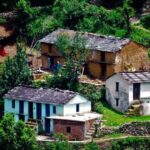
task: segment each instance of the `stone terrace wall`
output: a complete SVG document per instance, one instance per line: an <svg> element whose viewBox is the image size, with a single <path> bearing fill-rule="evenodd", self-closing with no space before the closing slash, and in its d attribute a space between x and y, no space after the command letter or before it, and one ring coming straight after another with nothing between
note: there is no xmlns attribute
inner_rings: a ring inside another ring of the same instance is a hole
<svg viewBox="0 0 150 150"><path fill-rule="evenodd" d="M146 136L150 135L150 122L131 122L133 123L125 124L119 128L119 131L122 133L124 133L136 136Z"/></svg>

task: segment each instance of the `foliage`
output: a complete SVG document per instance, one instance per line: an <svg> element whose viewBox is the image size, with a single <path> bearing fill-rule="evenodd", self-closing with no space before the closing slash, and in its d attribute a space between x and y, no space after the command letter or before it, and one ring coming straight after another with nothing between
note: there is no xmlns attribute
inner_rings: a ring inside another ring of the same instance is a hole
<svg viewBox="0 0 150 150"><path fill-rule="evenodd" d="M31 72L27 63L27 57L25 51L21 49L18 49L16 56L13 58L12 59L8 58L5 63L5 66L2 73L0 77L0 94L1 96L9 90L16 86L20 84L30 84L32 79Z"/></svg>
<svg viewBox="0 0 150 150"><path fill-rule="evenodd" d="M4 17L0 17L0 24L2 24L6 23L6 19Z"/></svg>
<svg viewBox="0 0 150 150"><path fill-rule="evenodd" d="M37 146L35 136L35 134L33 130L25 126L25 124L21 121L17 121L19 122L15 123L12 115L8 114L1 120L0 125L0 149L12 150L16 150L20 149L25 150L36 150Z"/></svg>
<svg viewBox="0 0 150 150"><path fill-rule="evenodd" d="M105 102L99 102L98 104L97 102L95 109L98 113L102 113L104 117L102 118L107 121L103 123L107 126L114 126L114 127L122 125L126 123L138 121L138 122L142 121L140 122L148 121L150 120L150 116L138 116L128 117L119 112L118 112L113 109Z"/></svg>
<svg viewBox="0 0 150 150"><path fill-rule="evenodd" d="M131 6L132 1L130 0L124 0L123 2L123 6L118 8L118 9L121 13L125 21L125 26L128 34L130 34L131 31L130 18L134 16L135 15L135 11L134 10Z"/></svg>
<svg viewBox="0 0 150 150"><path fill-rule="evenodd" d="M67 141L67 137L63 134L62 133L58 133L53 136L57 139L55 140L62 141Z"/></svg>
<svg viewBox="0 0 150 150"><path fill-rule="evenodd" d="M88 53L88 52L85 47L84 39L79 35L81 34L76 34L73 38L69 40L69 39L70 38L65 35L63 35L59 36L57 41L56 45L60 53L63 54L65 63L65 68L60 69L55 72L53 77L48 77L46 81L47 85L47 87L55 87L65 89L75 90L78 80L78 76L80 73L81 67L84 66ZM70 88L74 87L73 88L73 89Z"/></svg>
<svg viewBox="0 0 150 150"><path fill-rule="evenodd" d="M146 46L150 46L150 32L146 31L143 29L133 26L132 29L132 33L131 31L130 37L132 40L138 42L136 43L140 43Z"/></svg>
<svg viewBox="0 0 150 150"><path fill-rule="evenodd" d="M150 14L146 15L141 18L141 23L143 26L145 28L150 30Z"/></svg>
<svg viewBox="0 0 150 150"><path fill-rule="evenodd" d="M146 138L139 138L135 137L132 137L128 138L122 139L115 141L112 142L112 146L111 149L114 150L118 150L122 149L120 150L133 149L138 150L149 149L150 141L150 139Z"/></svg>
<svg viewBox="0 0 150 150"><path fill-rule="evenodd" d="M80 33L76 33L74 37L72 38L70 38L66 35L62 35L58 36L58 38L56 44L57 49L58 47L59 52L61 52L64 57L65 61L65 70L67 73L67 78L70 78L70 80L75 81L77 81L78 76L80 72L81 68L85 63L87 59L88 51L85 47L86 44L85 41L84 37L81 36Z"/></svg>
<svg viewBox="0 0 150 150"><path fill-rule="evenodd" d="M86 0L70 0L72 1L66 0L56 0L53 6L52 11L52 15L53 13L54 18L57 18L58 23L60 27L66 27L66 28L68 27L72 29L75 29L76 24L78 24L78 23L83 17L84 10L87 5L89 5L84 1Z"/></svg>
<svg viewBox="0 0 150 150"><path fill-rule="evenodd" d="M85 146L85 150L100 150L100 147L94 142L92 142L86 145Z"/></svg>

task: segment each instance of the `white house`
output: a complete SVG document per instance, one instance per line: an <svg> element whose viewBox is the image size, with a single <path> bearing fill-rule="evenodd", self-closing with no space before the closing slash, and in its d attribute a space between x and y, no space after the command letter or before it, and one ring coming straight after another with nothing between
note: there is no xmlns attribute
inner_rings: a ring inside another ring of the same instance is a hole
<svg viewBox="0 0 150 150"><path fill-rule="evenodd" d="M115 109L121 112L126 112L131 104L136 100L139 100L141 103L142 107L141 114L144 115L150 115L150 72L124 72L120 73L117 73L113 75L106 80L106 99L109 104Z"/></svg>
<svg viewBox="0 0 150 150"><path fill-rule="evenodd" d="M43 129L45 133L58 133L56 132L62 133L68 136L69 139L74 139L80 140L84 139L85 136L87 131L92 127L92 123L93 123L95 119L100 117L100 115L96 113L91 112L91 102L77 93L75 92L69 91L67 90L53 89L35 88L27 86L18 86L8 92L4 97L4 110L5 114L7 113L11 113L14 115L15 121L22 120L26 122L26 123L34 121L38 124L42 125Z"/></svg>

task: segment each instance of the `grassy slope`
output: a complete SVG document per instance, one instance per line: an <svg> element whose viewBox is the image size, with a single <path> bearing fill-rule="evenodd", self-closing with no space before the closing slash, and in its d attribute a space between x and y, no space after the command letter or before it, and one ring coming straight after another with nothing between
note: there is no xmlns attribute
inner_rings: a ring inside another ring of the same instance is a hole
<svg viewBox="0 0 150 150"><path fill-rule="evenodd" d="M97 105L97 106L96 110L100 113L103 113L104 117L103 116L103 120L105 120L104 124L107 126L118 126L122 125L126 123L137 121L150 121L150 116L140 116L128 117L114 110L109 106L105 103L101 104Z"/></svg>

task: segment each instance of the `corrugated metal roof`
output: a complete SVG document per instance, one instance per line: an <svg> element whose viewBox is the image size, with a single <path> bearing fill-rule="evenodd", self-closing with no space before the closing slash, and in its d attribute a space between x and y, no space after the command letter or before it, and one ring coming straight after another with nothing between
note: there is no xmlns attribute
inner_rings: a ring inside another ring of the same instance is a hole
<svg viewBox="0 0 150 150"><path fill-rule="evenodd" d="M8 92L8 93L4 95L4 98L11 99L26 101L30 101L38 103L43 103L50 104L48 103L57 104L64 104L68 102L78 94L79 93L72 92L72 91L56 89L47 89L39 88L39 89L31 87L25 86L18 86L16 87Z"/></svg>
<svg viewBox="0 0 150 150"><path fill-rule="evenodd" d="M149 83L150 81L150 72L121 72L123 73L119 73L124 79L130 83L147 83L145 82Z"/></svg>
<svg viewBox="0 0 150 150"><path fill-rule="evenodd" d="M106 36L92 33L84 32L78 32L81 36L85 39L86 43L85 47L88 49L95 50L110 52L116 52L123 48L122 47L130 42L130 40L128 39L122 39L111 36ZM57 37L62 34L64 34L71 38L72 39L75 35L77 32L72 30L63 29L59 29L55 31L54 31L39 41L42 43L53 44L57 41Z"/></svg>

